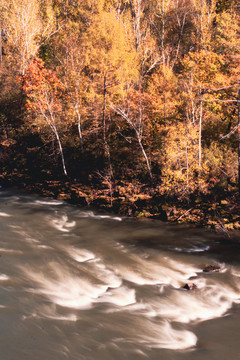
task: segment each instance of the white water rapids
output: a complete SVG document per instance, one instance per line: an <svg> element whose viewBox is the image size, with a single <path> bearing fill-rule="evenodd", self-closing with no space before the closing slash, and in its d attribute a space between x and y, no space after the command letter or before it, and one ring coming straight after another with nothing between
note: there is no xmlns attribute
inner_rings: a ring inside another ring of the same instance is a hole
<svg viewBox="0 0 240 360"><path fill-rule="evenodd" d="M238 261L239 243L229 244L209 231L176 226L151 221L141 222L103 214L99 214L54 200L42 200L1 190L0 195L0 312L2 320L0 327L0 360L40 360L85 359L89 360L148 359L180 360L223 359L237 360L240 356L237 333L240 329L240 267ZM202 271L204 264L218 265L222 270L217 273L206 273ZM198 287L193 292L182 288L187 282L194 282Z"/></svg>

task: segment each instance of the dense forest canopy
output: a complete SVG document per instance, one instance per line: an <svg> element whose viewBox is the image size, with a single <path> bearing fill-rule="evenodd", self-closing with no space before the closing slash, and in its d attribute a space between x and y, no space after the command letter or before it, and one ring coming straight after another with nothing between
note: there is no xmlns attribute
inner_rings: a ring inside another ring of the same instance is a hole
<svg viewBox="0 0 240 360"><path fill-rule="evenodd" d="M239 126L240 72L240 8L237 0L37 0L2 0L0 6L0 83L0 134L2 171L20 171L27 171L36 175L62 172L70 178L80 181L92 181L98 177L109 182L119 179L153 183L159 194L187 198L192 194L207 194L220 189L229 190L237 187L238 179L240 130Z"/></svg>

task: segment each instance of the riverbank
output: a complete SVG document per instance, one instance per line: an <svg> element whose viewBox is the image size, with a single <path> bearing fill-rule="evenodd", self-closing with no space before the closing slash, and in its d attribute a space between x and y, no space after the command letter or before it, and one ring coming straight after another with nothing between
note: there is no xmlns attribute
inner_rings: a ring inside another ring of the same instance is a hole
<svg viewBox="0 0 240 360"><path fill-rule="evenodd" d="M227 238L235 237L235 232L240 231L240 207L237 197L234 192L225 194L223 199L215 196L205 196L192 198L187 201L181 201L176 198L169 198L159 195L159 188L147 185L125 181L115 181L115 184L105 181L97 184L85 184L74 181L53 180L35 181L23 175L16 175L9 178L2 176L0 178L4 186L15 186L26 192L55 199L64 200L70 203L97 210L121 215L134 217L140 219L153 219L175 223L188 224L195 226L210 228Z"/></svg>

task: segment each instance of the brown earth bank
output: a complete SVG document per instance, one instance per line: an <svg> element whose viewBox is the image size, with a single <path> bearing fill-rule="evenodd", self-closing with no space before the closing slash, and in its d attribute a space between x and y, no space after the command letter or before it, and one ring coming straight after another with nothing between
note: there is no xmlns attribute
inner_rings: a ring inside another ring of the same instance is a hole
<svg viewBox="0 0 240 360"><path fill-rule="evenodd" d="M152 219L176 223L190 224L194 226L210 228L226 238L231 239L240 239L240 205L237 192L224 194L224 199L212 195L206 196L196 196L192 199L184 200L180 200L175 197L169 198L159 195L159 188L136 182L123 181L115 181L111 183L106 181L96 184L84 184L76 181L56 180L31 181L31 178L27 177L22 174L14 174L7 176L0 175L0 182L5 186L14 186L28 193L35 194L46 197L55 199L64 200L73 204L97 210L121 215L134 217L140 219Z"/></svg>

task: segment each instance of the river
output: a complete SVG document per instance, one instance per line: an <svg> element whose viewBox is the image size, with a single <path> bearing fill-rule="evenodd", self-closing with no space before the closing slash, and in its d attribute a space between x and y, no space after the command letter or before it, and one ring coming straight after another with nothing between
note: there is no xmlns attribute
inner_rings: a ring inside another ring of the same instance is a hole
<svg viewBox="0 0 240 360"><path fill-rule="evenodd" d="M123 360L158 359L171 360L240 360L239 334L240 330L240 243L224 239L210 230L194 229L186 226L169 224L158 221L144 221L101 214L59 201L24 195L8 190L0 189L0 360ZM205 264L214 264L221 267L221 272L207 273L202 271ZM197 285L197 289L190 291L183 289L183 285L192 281Z"/></svg>

